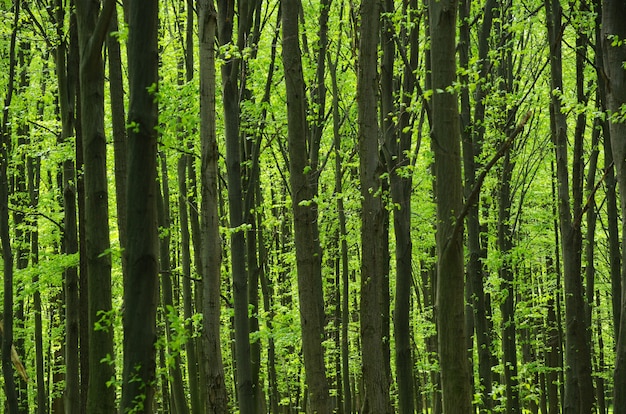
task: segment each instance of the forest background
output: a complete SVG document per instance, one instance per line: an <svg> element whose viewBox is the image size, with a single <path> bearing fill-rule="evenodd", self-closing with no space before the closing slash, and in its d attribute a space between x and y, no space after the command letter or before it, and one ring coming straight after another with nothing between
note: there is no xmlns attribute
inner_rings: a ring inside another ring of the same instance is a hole
<svg viewBox="0 0 626 414"><path fill-rule="evenodd" d="M0 156L0 238L2 250L2 403L7 413L353 413L626 413L626 352L624 215L626 186L626 5L617 0L412 0L228 1L0 0L0 80L3 102Z"/></svg>

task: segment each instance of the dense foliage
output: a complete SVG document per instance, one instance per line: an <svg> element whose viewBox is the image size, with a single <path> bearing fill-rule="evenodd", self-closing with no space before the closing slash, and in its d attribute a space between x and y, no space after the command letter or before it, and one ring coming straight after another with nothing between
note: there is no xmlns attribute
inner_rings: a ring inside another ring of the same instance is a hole
<svg viewBox="0 0 626 414"><path fill-rule="evenodd" d="M624 76L624 39L603 21L602 9L622 10L608 0L461 0L392 0L376 1L182 0L158 3L158 83L149 81L138 25L142 12L129 19L129 2L77 0L0 1L0 83L3 102L0 161L0 229L3 257L3 401L9 412L62 413L111 412L122 403L126 412L198 413L211 412L454 412L452 388L468 395L479 412L625 412L611 403L623 381L619 354L626 349L626 323L622 323L623 255L620 251L625 203L620 195L622 160L612 160L626 115L617 79ZM131 361L154 358L154 375L123 363L135 349L127 329L142 329L142 319L130 324L129 308L138 314L154 305L156 329L136 340L154 350ZM147 133L138 96L159 111ZM141 398L122 395L135 380ZM151 280L159 284L158 294L145 293ZM146 164L131 164L137 155L149 157ZM157 139L154 154L141 146ZM450 356L461 359L450 372Z"/></svg>

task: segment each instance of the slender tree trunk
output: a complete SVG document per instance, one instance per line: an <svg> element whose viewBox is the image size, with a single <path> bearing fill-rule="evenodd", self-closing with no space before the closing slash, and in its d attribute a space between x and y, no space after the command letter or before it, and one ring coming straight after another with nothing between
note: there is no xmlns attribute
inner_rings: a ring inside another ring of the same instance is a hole
<svg viewBox="0 0 626 414"><path fill-rule="evenodd" d="M609 252L609 265L611 282L613 326L615 338L619 333L621 304L622 293L621 288L621 267L620 244L616 189L616 182L613 155L611 148L611 133L608 120L604 118L601 123L603 144L605 177L607 220ZM604 46L602 46L602 0L593 0L596 12L596 24L595 34L596 44L602 47L595 47L595 62L597 79L603 80L606 72L604 68ZM598 81L598 97L599 111L607 111L606 82Z"/></svg>
<svg viewBox="0 0 626 414"><path fill-rule="evenodd" d="M307 152L307 141L313 138L307 124L306 113L305 87L302 68L298 23L299 5L297 1L282 2L283 59L287 97L290 180L293 213L298 283L298 291L300 302L300 317L307 389L310 412L320 414L332 411L322 343L324 336L324 304L321 273L322 253L319 237L317 206L315 198L317 183L317 167L312 160L314 148L309 147Z"/></svg>
<svg viewBox="0 0 626 414"><path fill-rule="evenodd" d="M574 169L572 175L573 203L570 197L570 184L568 172L567 121L562 109L560 99L553 93L550 113L552 136L556 151L556 166L558 185L557 200L559 217L564 270L566 345L566 380L565 384L564 413L590 413L593 407L594 395L591 373L591 358L589 345L587 339L581 271L581 252L582 238L580 226L576 221L580 211L578 189L582 182ZM558 1L545 1L551 57L551 86L553 90L562 90L561 29L561 9ZM574 166L579 163L580 159L574 159ZM575 158L577 152L575 147Z"/></svg>
<svg viewBox="0 0 626 414"><path fill-rule="evenodd" d="M126 276L126 257L127 221L126 217L127 155L127 142L126 123L124 105L124 94L121 49L119 40L113 36L119 31L118 24L117 10L115 10L111 18L110 30L106 40L106 44L108 51L109 75L110 101L114 154L114 168L116 199L116 205L118 236L122 260L122 274Z"/></svg>
<svg viewBox="0 0 626 414"><path fill-rule="evenodd" d="M87 394L87 410L90 414L111 413L115 411L115 389L107 384L114 377L113 354L113 332L110 326L112 305L111 292L111 266L108 215L108 178L106 172L106 139L104 131L104 68L102 56L102 47L115 1L106 0L100 13L100 2L92 0L76 0L76 9L80 55L80 67L79 71L81 112L82 144L84 167L85 209L85 233L86 259L88 282L88 314L89 378Z"/></svg>
<svg viewBox="0 0 626 414"><path fill-rule="evenodd" d="M183 312L185 320L189 321L195 312L193 300L194 283L192 283L190 219L190 211L187 180L187 171L192 168L191 157L187 154L182 154L178 162L179 213L181 236L180 246L181 254L183 301ZM198 339L191 337L185 346L187 355L187 372L189 384L191 414L200 414L202 408L200 395L201 391L199 380L199 362L197 345ZM192 82L194 74L194 5L193 0L186 0L186 6L187 16L185 30L185 82ZM181 143L184 144L184 140L181 134ZM196 263L199 269L201 264ZM188 141L187 146L192 144Z"/></svg>
<svg viewBox="0 0 626 414"><path fill-rule="evenodd" d="M67 268L65 274L65 322L66 328L65 353L65 393L66 405L65 409L68 414L80 413L80 360L75 356L80 355L79 340L79 320L80 316L79 301L79 283L78 266ZM59 141L64 142L74 135L74 116L76 96L76 84L78 80L75 71L75 67L70 66L71 62L75 62L76 56L68 56L68 53L75 53L74 49L68 50L63 34L64 26L64 5L57 0L56 19L59 42L56 53L57 76L59 95L59 107L62 127ZM78 252L78 237L75 181L76 183L74 160L68 159L63 162L63 174L64 224L63 240L64 254L74 254Z"/></svg>
<svg viewBox="0 0 626 414"><path fill-rule="evenodd" d="M479 215L479 203L470 206L467 218L467 237L468 259L466 267L469 283L467 290L471 292L473 316L476 335L476 346L478 357L479 386L478 391L482 394L480 410L490 412L494 405L492 389L492 362L494 358L492 354L491 331L487 317L486 301L483 281L484 277L481 261L486 250L481 244L481 225ZM474 112L474 119L471 118L469 88L464 88L461 92L461 111L465 196L469 197L474 188L476 177L476 171L482 166L478 158L482 152L482 144L484 136L485 99L488 91L485 82L489 76L490 64L489 53L490 47L489 42L493 20L493 11L496 6L495 0L487 0L483 9L483 22L480 28L478 43L478 58L481 63L479 75L481 80L476 85ZM465 68L469 68L470 50L470 2L462 2L460 6L460 38L461 42L460 65ZM461 80L464 85L469 83L468 74L462 74ZM480 199L478 193L475 198Z"/></svg>
<svg viewBox="0 0 626 414"><path fill-rule="evenodd" d="M240 108L240 91L238 82L241 70L241 59L232 56L221 66L225 139L226 143L226 161L228 188L228 208L231 231L231 266L233 290L235 343L236 377L237 397L242 414L252 414L256 412L255 391L252 376L252 369L250 359L250 349L248 307L249 303L248 290L248 277L246 269L244 220L241 165ZM220 0L218 4L218 39L221 46L232 43L235 8L234 1ZM245 38L249 33L248 1L240 1L238 5L238 35L236 46L243 50Z"/></svg>
<svg viewBox="0 0 626 414"><path fill-rule="evenodd" d="M617 0L602 0L602 46L607 98L606 102L610 120L609 124L612 154L615 161L616 175L620 194L626 194L626 124L615 120L613 116L620 114L622 106L626 103L626 74L623 68L623 63L626 59L626 49L622 43L626 36L626 27L623 23L626 19L626 4ZM626 294L626 249L624 245L626 241L626 220L622 220L622 250L621 289L622 300L621 304L620 315L615 321L619 323L618 329L614 375L614 414L626 413L626 395L623 391L626 387L626 320L625 316L626 302L624 298ZM626 197L620 197L622 216L626 211Z"/></svg>
<svg viewBox="0 0 626 414"><path fill-rule="evenodd" d="M198 11L200 71L200 131L202 150L201 180L202 184L202 231L202 277L203 281L202 301L203 323L202 342L205 358L202 367L206 381L205 413L228 413L227 397L220 341L220 323L221 240L219 232L218 197L218 157L215 124L215 63L214 46L217 23L215 9L212 0L197 0Z"/></svg>
<svg viewBox="0 0 626 414"><path fill-rule="evenodd" d="M513 166L509 150L504 157L498 192L498 247L503 259L500 270L501 287L504 293L504 297L500 307L502 314L502 339L504 374L504 381L506 389L506 413L511 414L520 413L520 401L517 362L517 333L515 319L515 302L516 292L514 280L515 274L512 261L513 237L511 226L511 217L510 212L512 201L510 185L513 171Z"/></svg>
<svg viewBox="0 0 626 414"><path fill-rule="evenodd" d="M37 398L36 396L37 414L44 414L48 412L48 394L46 389L43 350L43 335L41 295L40 290L36 290L33 295L33 303L35 330L35 358ZM30 204L30 208L37 210L39 201L40 175L40 157L28 157L27 166L28 181ZM35 225L31 233L31 262L33 266L37 266L39 262L39 234L38 227ZM33 276L33 285L39 286L39 275Z"/></svg>
<svg viewBox="0 0 626 414"><path fill-rule="evenodd" d="M18 153L13 156L13 171L11 179L12 185L11 195L12 203L18 208L13 213L13 238L15 245L15 265L18 272L27 268L29 261L29 230L24 227L26 217L25 212L28 206L28 200L26 192L26 159L24 153ZM29 84L29 69L30 41L22 40L19 45L18 57L19 73L18 94L23 95ZM17 332L25 332L23 282L18 279L15 294L17 301L14 314L14 322ZM19 410L20 414L28 413L28 383L19 375L16 384ZM30 135L30 124L21 121L16 127L17 139L17 149L26 145L26 137ZM25 355L24 342L24 337L18 333L14 343L15 349L19 355ZM45 94L46 86L45 80L42 84L42 93Z"/></svg>
<svg viewBox="0 0 626 414"><path fill-rule="evenodd" d="M385 277L388 266L384 252L379 243L385 239L385 217L381 191L382 162L379 158L379 133L377 104L378 88L378 56L380 5L377 0L364 0L361 5L361 20L359 54L359 66L357 82L358 106L358 134L360 166L360 181L362 202L361 221L361 241L362 245L360 323L362 354L362 372L365 389L365 400L362 407L363 413L390 413L391 409L385 355L383 316Z"/></svg>
<svg viewBox="0 0 626 414"><path fill-rule="evenodd" d="M16 43L19 27L20 1L16 0L13 7L13 25L10 39L9 56L9 73L2 115L2 123L0 127L0 244L2 249L3 265L3 282L4 292L3 315L0 325L3 329L1 336L2 371L4 379L4 387L6 399L6 411L10 414L15 414L19 413L17 396L11 359L11 349L13 345L13 256L10 237L9 224L8 197L9 193L8 168L11 143L11 134L9 118L9 110L13 96L16 65Z"/></svg>
<svg viewBox="0 0 626 414"><path fill-rule="evenodd" d="M435 154L435 170L437 210L437 237L438 261L436 309L443 398L443 412L458 413L471 413L471 386L466 347L464 288L463 224L455 219L460 213L463 206L462 193L459 119L456 94L449 91L456 79L456 62L455 57L457 2L454 0L430 2L429 8L430 18L432 87L437 92L433 95L432 108L433 119L431 135Z"/></svg>
<svg viewBox="0 0 626 414"><path fill-rule="evenodd" d="M349 301L349 264L346 219L343 194L343 171L342 136L340 132L341 122L339 108L339 90L337 78L337 62L339 58L338 52L335 64L331 64L330 72L332 80L332 89L333 99L332 103L333 123L333 133L335 156L335 190L337 203L338 221L338 237L340 241L340 250L339 255L341 263L341 302L340 306L341 312L341 357L343 413L348 414L352 413L352 394L350 384L349 347L349 334L348 329L350 320Z"/></svg>
<svg viewBox="0 0 626 414"><path fill-rule="evenodd" d="M171 411L176 414L188 414L189 410L186 399L181 369L183 368L179 346L172 347L172 329L170 321L173 317L179 319L178 311L175 306L172 282L172 269L170 257L171 251L170 241L171 225L169 202L169 184L166 159L165 154L160 153L162 192L157 190L157 205L159 228L159 232L164 232L159 235L159 246L161 285L161 301L165 318L165 327L170 356L174 357L173 362L168 368L174 410Z"/></svg>
<svg viewBox="0 0 626 414"><path fill-rule="evenodd" d="M158 196L157 177L157 105L155 97L158 75L158 1L131 1L129 9L129 37L128 46L130 103L129 108L127 198L127 275L124 285L124 357L121 412L152 413L155 389L156 353L156 313L158 301L158 274L159 270L158 251L157 200Z"/></svg>
<svg viewBox="0 0 626 414"><path fill-rule="evenodd" d="M394 207L393 214L395 239L396 279L394 322L395 352L395 363L397 379L399 412L404 413L414 413L413 376L413 365L411 352L409 314L412 277L411 205L410 199L412 182L411 174L407 174L406 168L410 166L408 153L411 149L411 132L404 132L411 129L408 123L406 111L400 111L394 103L394 95L398 92L394 86L394 66L395 52L393 26L391 17L383 18L381 41L383 51L381 69L381 104L384 145L383 151L389 175L391 197ZM413 93L412 76L405 71L402 95L404 105L410 104L410 97ZM384 13L393 13L393 0L387 0L383 3ZM411 51L415 52L417 44L413 44ZM399 117L397 125L393 119ZM416 53L412 53L412 57L416 57ZM405 70L413 70L409 67Z"/></svg>

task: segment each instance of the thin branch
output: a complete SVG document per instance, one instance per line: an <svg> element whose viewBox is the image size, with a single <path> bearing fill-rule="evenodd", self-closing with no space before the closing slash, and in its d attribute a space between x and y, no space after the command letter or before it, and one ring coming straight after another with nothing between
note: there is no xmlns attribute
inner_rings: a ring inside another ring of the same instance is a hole
<svg viewBox="0 0 626 414"><path fill-rule="evenodd" d="M454 240L460 235L463 228L464 220L468 214L471 207L478 201L478 197L483 183L488 173L499 160L499 159L503 157L510 148L514 140L523 130L525 125L533 113L529 111L515 129L510 134L490 161L485 166L476 180L471 192L467 198L460 214L457 216L454 229L450 238L450 241Z"/></svg>
<svg viewBox="0 0 626 414"><path fill-rule="evenodd" d="M55 137L59 137L60 136L60 132L56 132L50 128L36 121L28 120L27 121L27 122L35 126L45 130L49 132L55 136Z"/></svg>
<svg viewBox="0 0 626 414"><path fill-rule="evenodd" d="M589 195L585 204L580 213L576 218L573 224L573 228L579 228L581 224L584 214L588 211L591 206L594 197L597 191L601 185L605 180L608 174L612 169L614 165L613 160L605 170L604 174L596 184L593 189Z"/></svg>
<svg viewBox="0 0 626 414"><path fill-rule="evenodd" d="M48 220L52 223L54 224L64 233L65 229L63 225L54 219L44 213L43 213L36 211L27 211L11 207L9 205L8 210L16 213L20 213L25 215L26 216L40 216Z"/></svg>

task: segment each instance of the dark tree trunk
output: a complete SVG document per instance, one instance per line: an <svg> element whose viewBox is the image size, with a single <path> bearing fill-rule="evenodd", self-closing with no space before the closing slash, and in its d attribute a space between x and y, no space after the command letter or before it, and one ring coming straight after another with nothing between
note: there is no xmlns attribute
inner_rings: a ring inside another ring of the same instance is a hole
<svg viewBox="0 0 626 414"><path fill-rule="evenodd" d="M88 286L88 320L89 378L87 394L87 410L90 414L111 413L115 411L115 389L107 384L114 376L114 367L110 359L113 354L113 331L109 326L112 308L111 289L111 266L108 215L108 181L106 165L106 139L104 131L104 68L102 56L102 46L107 32L109 20L116 2L110 0L106 0L100 13L100 2L92 0L76 0L76 9L80 55L80 66L79 70L81 113L82 145L84 166L85 212L85 239ZM97 324L103 329L95 329Z"/></svg>
<svg viewBox="0 0 626 414"><path fill-rule="evenodd" d="M443 398L443 412L458 413L471 413L471 385L466 346L463 241L463 223L456 220L463 207L463 193L461 177L460 133L457 95L446 90L456 81L456 62L455 57L457 2L453 0L444 0L429 3L430 22L432 86L435 91L432 101L432 112L433 118L431 134L435 156L435 190L437 206L437 244L438 256L436 312L437 317L439 360L440 364Z"/></svg>
<svg viewBox="0 0 626 414"><path fill-rule="evenodd" d="M358 140L359 144L361 203L361 241L362 245L360 322L362 358L362 372L365 390L365 397L362 408L364 413L390 413L391 409L385 355L383 314L387 312L384 308L384 300L385 277L388 267L384 250L379 243L387 238L385 234L385 216L382 195L381 175L383 166L379 156L379 141L380 129L378 123L377 99L378 93L378 56L380 5L377 0L364 0L361 5L361 20L359 54L359 66L357 82L358 106Z"/></svg>
<svg viewBox="0 0 626 414"><path fill-rule="evenodd" d="M42 310L41 295L39 290L36 290L33 295L33 304L35 328L35 354L36 382L37 396L36 398L37 408L36 414L44 414L48 412L48 394L46 388L43 349L43 339ZM38 208L40 180L40 167L41 165L39 157L29 157L27 162L28 188L30 203L30 207L35 210ZM35 226L31 233L31 262L33 266L37 266L39 262L39 234L37 226ZM39 278L37 274L33 279L33 285L39 285Z"/></svg>
<svg viewBox="0 0 626 414"><path fill-rule="evenodd" d="M255 390L253 382L250 358L250 330L248 314L249 299L248 294L248 275L246 269L244 220L241 163L240 110L240 94L239 83L241 72L241 59L233 56L226 60L221 68L222 80L222 95L225 137L226 143L226 162L228 189L228 209L231 232L231 264L234 310L235 349L237 397L242 414L252 414L256 412ZM232 44L235 9L235 2L220 0L218 4L218 42L221 46ZM242 51L249 31L249 1L240 1L238 5L238 26L236 46Z"/></svg>
<svg viewBox="0 0 626 414"><path fill-rule="evenodd" d="M187 154L181 154L178 162L179 214L181 238L180 242L182 275L183 315L188 322L195 312L193 301L194 287L192 280L191 241L190 226L190 211L187 180L187 171L192 168L191 157ZM197 338L190 338L185 346L187 357L187 372L189 384L191 414L200 414L202 409L200 395L201 391L199 381L199 365L197 345ZM185 30L185 80L189 82L193 81L194 72L193 68L194 52L194 7L193 0L186 0L186 6L187 16ZM186 144L181 134L181 144ZM187 142L187 147L191 146L191 142ZM195 264L200 268L199 263Z"/></svg>
<svg viewBox="0 0 626 414"><path fill-rule="evenodd" d="M75 356L80 355L79 340L79 321L80 317L79 300L79 282L78 267L74 266L65 270L65 323L66 327L65 350L66 377L65 382L65 409L68 414L80 413L80 360ZM75 67L69 66L76 61L76 56L68 56L68 53L74 53L75 49L68 50L63 34L65 9L61 2L57 1L56 17L57 31L60 43L57 47L56 67L59 95L58 99L62 130L59 141L64 142L74 135L74 126L77 77L75 71ZM63 174L64 226L63 238L64 254L74 254L78 252L78 237L75 177L75 168L73 159L68 159L63 162Z"/></svg>
<svg viewBox="0 0 626 414"><path fill-rule="evenodd" d="M604 61L604 71L606 75L606 102L610 120L609 124L612 154L615 161L616 175L620 194L626 194L626 124L622 122L614 122L610 116L620 114L622 105L626 102L626 72L624 72L623 63L626 59L626 48L622 43L626 36L626 27L623 23L626 19L626 3L616 0L602 0L602 49ZM623 391L626 387L626 322L625 313L626 305L624 301L626 285L626 249L624 245L626 241L626 220L622 220L622 250L621 289L622 301L618 319L616 357L614 373L614 414L626 413L626 395ZM622 196L621 201L622 217L626 211L626 197Z"/></svg>
<svg viewBox="0 0 626 414"><path fill-rule="evenodd" d="M384 116L382 121L383 127L385 161L389 175L391 197L394 207L393 213L395 242L396 279L394 316L395 362L398 392L398 406L401 413L414 413L413 370L410 336L410 298L412 278L411 204L410 200L412 183L411 175L406 170L411 167L408 154L411 150L412 127L409 123L409 115L407 111L401 110L394 103L394 96L399 92L395 86L394 65L395 53L393 25L389 17L383 19L381 40L383 52L381 70L381 111ZM416 66L418 45L415 40L411 45L411 64L405 68L401 92L402 100L400 104L403 109L410 105L414 87L414 77L411 72ZM383 3L384 13L393 13L393 1L387 0ZM416 40L415 35L409 39ZM397 124L393 119L398 118Z"/></svg>
<svg viewBox="0 0 626 414"><path fill-rule="evenodd" d="M203 329L201 341L205 359L200 369L204 371L205 385L205 413L220 414L228 412L227 397L220 341L220 331L221 239L219 233L218 196L218 156L215 125L215 63L214 46L217 23L213 1L199 0L197 4L198 11L200 72L200 133L202 150L201 181L202 187L201 233L202 255L200 260L202 267L202 299Z"/></svg>
<svg viewBox="0 0 626 414"><path fill-rule="evenodd" d="M4 387L6 399L6 411L10 414L18 414L19 410L13 370L11 359L11 349L13 345L13 256L10 237L9 222L8 197L9 193L8 168L11 145L11 134L9 118L9 111L15 87L16 53L16 44L19 27L20 1L15 1L13 8L14 17L9 49L9 71L2 115L2 123L0 127L0 243L2 251L3 265L3 315L0 325L3 330L0 335L1 339L2 371L4 379Z"/></svg>
<svg viewBox="0 0 626 414"><path fill-rule="evenodd" d="M606 197L606 201L609 254L609 264L611 284L613 325L615 338L619 333L621 304L622 293L621 288L621 267L620 244L616 189L616 182L613 156L611 148L611 133L608 120L604 118L601 123L603 143ZM604 48L602 44L602 0L593 0L596 12L596 26L595 30L596 44L602 47L595 47L595 59L596 73L598 80L598 101L600 111L607 111L606 84L603 80L605 75L604 64Z"/></svg>
<svg viewBox="0 0 626 414"><path fill-rule="evenodd" d="M481 244L481 225L479 215L479 203L475 203L468 209L467 220L467 241L468 257L466 269L469 286L465 289L471 298L471 308L473 312L473 322L476 334L476 348L478 356L478 376L479 386L476 391L482 394L480 409L483 412L490 412L494 405L492 393L492 362L494 358L492 354L491 331L487 317L486 301L483 281L484 277L481 260L486 249ZM471 118L469 78L465 73L460 76L463 85L469 85L461 90L461 128L463 151L464 190L466 199L472 196L480 200L480 194L470 194L475 191L476 173L482 165L478 159L482 151L482 144L484 137L485 99L488 91L484 81L488 79L491 62L489 58L489 42L493 20L493 11L496 6L496 0L487 0L483 9L483 22L479 32L478 47L478 58L481 63L479 74L480 80L476 85L474 119ZM462 1L460 5L460 66L469 69L470 51L470 1ZM472 333L467 332L469 340Z"/></svg>
<svg viewBox="0 0 626 414"><path fill-rule="evenodd" d="M312 413L332 412L328 381L326 377L323 345L324 333L324 304L321 273L322 253L319 237L317 204L314 198L316 194L318 170L313 160L316 149L308 146L307 142L313 138L307 124L305 87L302 68L298 23L299 5L298 1L282 2L283 59L287 97L290 181L294 221L294 227L302 340L309 408Z"/></svg>
<svg viewBox="0 0 626 414"><path fill-rule="evenodd" d="M157 179L157 105L155 96L158 79L158 0L137 2L132 0L129 9L129 32L128 49L130 98L128 126L128 167L126 204L127 208L127 275L124 285L124 298L125 308L123 321L124 335L124 357L121 410L152 414L155 389L156 353L156 313L158 301L158 283L159 263L157 203L158 194Z"/></svg>
<svg viewBox="0 0 626 414"><path fill-rule="evenodd" d="M568 160L567 124L566 115L562 111L561 100L553 93L550 112L552 136L556 152L556 166L558 187L557 198L564 269L566 346L566 376L564 405L563 409L565 413L590 413L593 407L594 395L591 373L591 364L590 345L587 340L585 313L581 272L581 259L582 237L580 226L576 221L580 214L579 193L582 181L576 169L581 159L574 159L571 187L574 195L570 199L570 183L568 171ZM561 27L561 10L559 2L555 0L546 0L548 39L550 44L551 86L553 90L562 90ZM574 157L577 157L577 148L574 148ZM575 147L581 144L575 143Z"/></svg>
<svg viewBox="0 0 626 414"><path fill-rule="evenodd" d="M338 221L338 237L340 241L340 249L339 256L341 263L341 302L340 306L341 312L341 365L343 414L348 414L352 413L352 394L350 384L349 347L349 336L348 329L350 320L349 301L349 264L346 219L343 194L343 170L342 137L340 132L341 122L339 108L339 90L337 78L337 62L340 56L337 52L335 63L330 65L330 72L332 80L332 95L333 133L335 156L335 190L337 203ZM338 51L340 50L340 45L338 45Z"/></svg>
<svg viewBox="0 0 626 414"><path fill-rule="evenodd" d="M116 205L118 236L122 260L122 274L126 276L126 258L127 222L126 218L127 154L127 143L126 122L124 106L124 95L121 50L119 40L113 36L118 30L117 10L115 10L111 18L110 30L106 42L108 51L109 73L110 103L114 153L114 168L116 199Z"/></svg>
<svg viewBox="0 0 626 414"><path fill-rule="evenodd" d="M172 282L172 269L170 257L171 248L170 244L171 224L169 202L170 196L166 156L161 152L160 157L161 169L162 193L157 188L157 205L159 229L159 249L160 263L159 272L161 276L161 301L164 315L166 336L170 354L173 358L173 364L169 364L168 369L174 410L170 411L175 414L189 414L181 370L183 366L179 347L172 347L172 329L170 320L179 318L178 310L175 306Z"/></svg>

